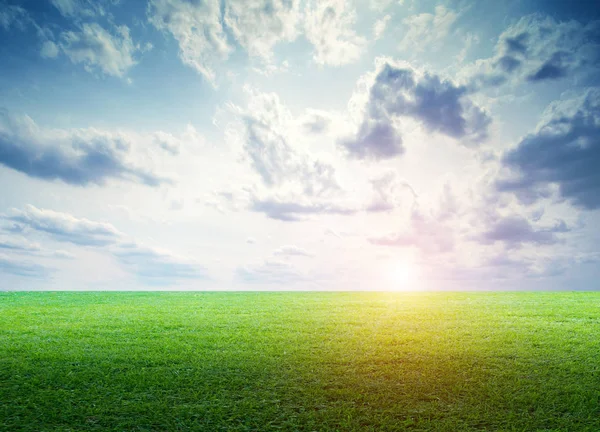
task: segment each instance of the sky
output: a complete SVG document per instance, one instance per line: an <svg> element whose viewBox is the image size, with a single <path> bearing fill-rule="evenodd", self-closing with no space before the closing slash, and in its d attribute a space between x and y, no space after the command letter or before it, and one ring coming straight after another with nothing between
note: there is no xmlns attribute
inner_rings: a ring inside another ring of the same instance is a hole
<svg viewBox="0 0 600 432"><path fill-rule="evenodd" d="M521 1L303 0L0 0L0 290L600 290L600 10L594 1L525 0Z"/></svg>

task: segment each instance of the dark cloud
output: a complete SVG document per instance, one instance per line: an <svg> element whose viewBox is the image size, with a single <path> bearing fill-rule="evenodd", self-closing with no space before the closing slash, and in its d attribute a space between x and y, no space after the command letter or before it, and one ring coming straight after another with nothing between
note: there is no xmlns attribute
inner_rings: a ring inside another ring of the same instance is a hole
<svg viewBox="0 0 600 432"><path fill-rule="evenodd" d="M588 91L580 98L558 102L551 105L547 111L546 119L535 132L524 137L515 149L508 151L502 158L503 165L512 170L513 175L496 181L499 191L514 192L522 201L533 202L540 198L549 196L550 192L549 186L553 184L557 185L560 196L577 206L588 209L600 209L600 122L600 89L593 89Z"/></svg>
<svg viewBox="0 0 600 432"><path fill-rule="evenodd" d="M574 20L561 21L536 13L524 17L508 28L500 35L495 49L496 53L494 57L477 62L480 71L472 76L471 81L478 86L495 86L500 85L512 79L538 82L556 80L572 76L578 78L578 82L590 83L596 86L600 80L600 21L590 21L586 23Z"/></svg>
<svg viewBox="0 0 600 432"><path fill-rule="evenodd" d="M29 176L46 180L60 180L73 185L85 186L91 184L102 184L111 178L133 181L152 186L156 186L169 181L126 162L130 145L124 137L103 133L94 129L56 132L44 132L28 117L20 119L14 117L4 110L0 110L0 164L21 172Z"/></svg>
<svg viewBox="0 0 600 432"><path fill-rule="evenodd" d="M567 61L568 54L562 52L558 52L553 54L552 58L547 61L534 73L526 78L530 81L538 81L550 79L558 79L567 76L568 68L565 64Z"/></svg>
<svg viewBox="0 0 600 432"><path fill-rule="evenodd" d="M360 159L388 159L402 154L406 151L402 144L402 138L391 123L384 121L375 121L366 119L361 125L355 137L342 139L340 143L346 150L350 157Z"/></svg>
<svg viewBox="0 0 600 432"><path fill-rule="evenodd" d="M378 72L370 89L365 116L355 136L340 140L339 144L348 152L349 156L362 159L389 159L404 153L402 138L396 130L394 121L403 117L408 117L418 120L429 132L438 132L460 140L464 143L479 143L487 137L487 129L491 120L484 111L472 103L468 96L466 87L457 85L434 74L421 73L408 66L399 67L386 62Z"/></svg>
<svg viewBox="0 0 600 432"><path fill-rule="evenodd" d="M504 45L505 43L507 53L512 54L510 53L521 54L526 54L527 50L526 43L529 36L528 32L524 32L512 37L506 37L504 40Z"/></svg>
<svg viewBox="0 0 600 432"><path fill-rule="evenodd" d="M521 61L509 55L504 55L498 59L498 64L502 70L508 73L515 71L521 64Z"/></svg>
<svg viewBox="0 0 600 432"><path fill-rule="evenodd" d="M556 233L564 233L569 231L569 229L564 221L557 222L554 226L545 228L535 228L526 218L519 216L511 216L498 219L484 232L480 235L480 241L485 244L490 244L496 242L502 242L509 248L515 248L527 243L539 245L550 245L555 244L561 241Z"/></svg>

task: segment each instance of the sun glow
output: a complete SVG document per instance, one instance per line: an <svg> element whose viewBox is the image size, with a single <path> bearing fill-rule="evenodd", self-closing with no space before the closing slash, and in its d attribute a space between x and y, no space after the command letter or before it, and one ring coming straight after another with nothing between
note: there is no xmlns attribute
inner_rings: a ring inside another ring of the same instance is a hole
<svg viewBox="0 0 600 432"><path fill-rule="evenodd" d="M407 290L417 290L417 270L414 264L407 261L403 262L397 262L390 267L389 272L389 277L391 284L391 289L400 291Z"/></svg>

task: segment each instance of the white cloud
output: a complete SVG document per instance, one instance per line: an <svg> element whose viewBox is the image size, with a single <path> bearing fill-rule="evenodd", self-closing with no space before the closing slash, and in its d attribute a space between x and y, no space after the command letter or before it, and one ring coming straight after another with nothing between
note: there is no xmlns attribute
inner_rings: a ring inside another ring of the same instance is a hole
<svg viewBox="0 0 600 432"><path fill-rule="evenodd" d="M106 14L103 6L104 0L51 0L51 2L59 11L64 16L70 18L91 18L96 16Z"/></svg>
<svg viewBox="0 0 600 432"><path fill-rule="evenodd" d="M241 282L249 284L264 284L269 285L276 284L280 284L280 288L285 289L302 282L306 282L310 279L288 262L272 259L268 259L261 263L237 267L236 276Z"/></svg>
<svg viewBox="0 0 600 432"><path fill-rule="evenodd" d="M384 33L388 23L392 16L388 14L383 17L375 22L373 29L373 36L375 40L379 39L383 36L383 32Z"/></svg>
<svg viewBox="0 0 600 432"><path fill-rule="evenodd" d="M81 63L90 72L98 70L105 74L122 78L137 62L134 56L139 49L132 41L128 26L120 26L116 28L116 34L112 34L96 23L84 23L79 31L68 31L61 34L59 45L61 49L73 63Z"/></svg>
<svg viewBox="0 0 600 432"><path fill-rule="evenodd" d="M58 46L52 41L48 40L43 43L40 51L40 55L45 58L53 58L57 57L59 53L59 49Z"/></svg>
<svg viewBox="0 0 600 432"><path fill-rule="evenodd" d="M25 28L26 23L30 21L29 15L25 9L19 6L14 5L0 4L0 27L7 31L14 26L22 30Z"/></svg>
<svg viewBox="0 0 600 432"><path fill-rule="evenodd" d="M414 15L404 19L403 22L407 28L405 35L398 45L401 50L408 51L412 53L427 50L436 50L440 48L440 43L445 41L453 26L458 16L458 14L442 5L437 5L434 13L425 13Z"/></svg>
<svg viewBox="0 0 600 432"><path fill-rule="evenodd" d="M149 20L157 29L168 32L177 40L180 50L179 54L182 61L192 67L213 84L217 81L213 66L216 61L227 58L233 49L228 42L221 21L220 4L218 0L209 0L205 2L191 2L184 0L151 0L148 6Z"/></svg>
<svg viewBox="0 0 600 432"><path fill-rule="evenodd" d="M285 257L296 256L312 257L313 254L302 248L295 245L286 245L276 249L273 253L274 256L281 256Z"/></svg>
<svg viewBox="0 0 600 432"><path fill-rule="evenodd" d="M191 2L187 0L151 0L148 10L149 20L157 29L168 32L176 39L179 45L181 60L206 78L215 87L218 79L215 70L221 62L227 60L237 44L248 53L249 57L256 57L267 63L267 69L257 68L262 72L273 73L273 47L280 42L294 40L298 34L297 25L300 16L298 0L286 1L255 0L249 1L235 0L224 4L222 9L219 0L209 0L205 2Z"/></svg>
<svg viewBox="0 0 600 432"><path fill-rule="evenodd" d="M305 34L307 38L313 45L315 50L314 59L317 64L339 66L356 61L362 53L366 44L366 40L357 34L353 28L356 20L356 13L352 5L345 0L325 0L311 2L306 11L305 22Z"/></svg>
<svg viewBox="0 0 600 432"><path fill-rule="evenodd" d="M239 44L247 51L250 56L256 56L268 61L272 59L272 51L274 46L281 41L291 41L295 39L298 33L297 26L300 17L299 0L286 1L282 0L234 0L226 3L223 21Z"/></svg>
<svg viewBox="0 0 600 432"><path fill-rule="evenodd" d="M55 241L67 243L81 247L93 248L101 252L108 253L115 258L127 270L137 276L145 283L163 285L168 285L183 279L207 279L206 269L194 260L174 253L164 249L148 246L133 239L116 229L112 224L94 221L83 218L78 218L70 214L46 209L39 209L31 205L27 205L24 210L13 209L7 214L0 217L21 227L21 232L42 234ZM0 260L0 270L4 270L15 274L44 273L41 268L30 268L6 261ZM35 248L36 245L12 242L7 244L12 247L20 247ZM69 256L65 251L57 251L58 255Z"/></svg>

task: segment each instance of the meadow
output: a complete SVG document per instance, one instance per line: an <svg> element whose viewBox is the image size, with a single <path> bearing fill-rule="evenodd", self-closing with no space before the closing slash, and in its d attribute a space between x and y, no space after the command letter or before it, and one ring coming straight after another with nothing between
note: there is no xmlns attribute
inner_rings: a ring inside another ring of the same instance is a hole
<svg viewBox="0 0 600 432"><path fill-rule="evenodd" d="M421 431L600 431L600 292L422 293L328 293L324 292L216 293L7 293L0 293L0 431Z"/></svg>

